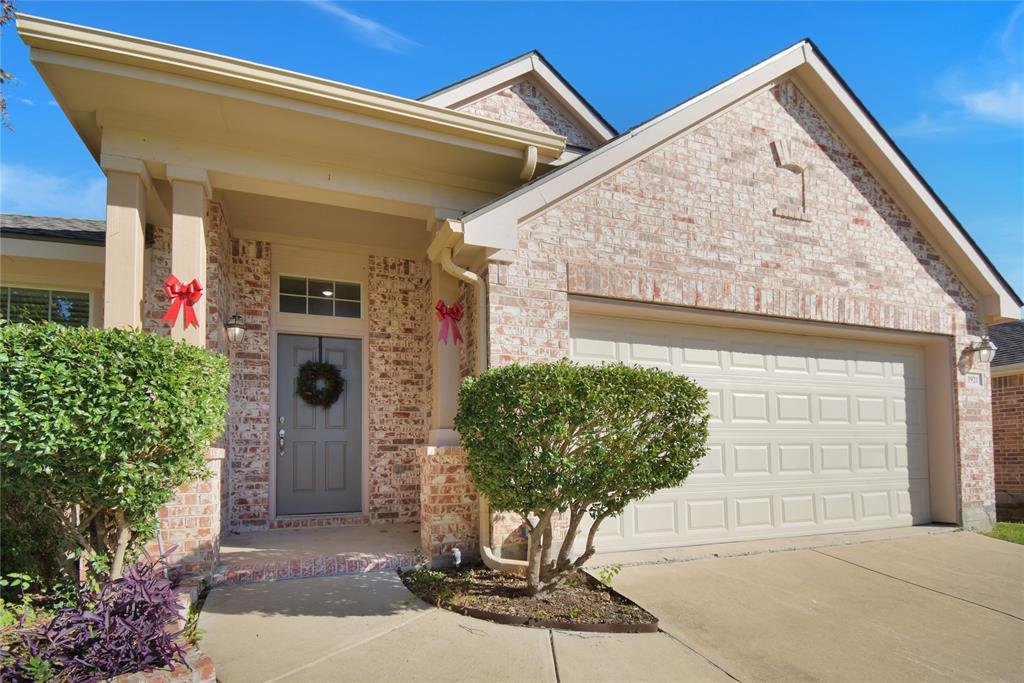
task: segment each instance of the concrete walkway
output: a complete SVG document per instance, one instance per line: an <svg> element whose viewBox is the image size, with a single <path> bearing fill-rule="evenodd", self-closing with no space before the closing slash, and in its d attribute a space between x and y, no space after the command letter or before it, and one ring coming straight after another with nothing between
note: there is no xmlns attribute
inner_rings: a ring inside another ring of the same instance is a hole
<svg viewBox="0 0 1024 683"><path fill-rule="evenodd" d="M200 645L216 662L218 680L225 682L286 681L402 681L487 682L654 681L726 681L730 679L685 646L666 634L588 635L498 625L433 608L410 595L394 572L371 572L366 574L217 587L208 595L198 625L207 631Z"/></svg>
<svg viewBox="0 0 1024 683"><path fill-rule="evenodd" d="M550 681L829 680L873 681L946 679L1019 682L1024 643L1024 547L968 533L918 534L895 540L790 549L784 541L760 554L713 559L627 566L614 586L660 617L663 634L593 635L496 625L433 608L412 597L392 572L217 587L209 594L198 624L207 632L200 646L215 658L219 681Z"/></svg>

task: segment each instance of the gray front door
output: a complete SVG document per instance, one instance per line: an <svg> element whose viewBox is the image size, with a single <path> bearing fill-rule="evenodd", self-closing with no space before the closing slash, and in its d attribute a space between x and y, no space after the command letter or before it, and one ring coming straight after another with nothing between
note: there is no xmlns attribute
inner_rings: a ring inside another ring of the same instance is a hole
<svg viewBox="0 0 1024 683"><path fill-rule="evenodd" d="M357 512L361 510L362 407L361 342L357 340L310 336L278 335L277 406L278 421L274 427L273 441L277 464L276 502L278 515ZM308 405L296 392L296 382L300 366L309 361L325 361L337 366L345 383L340 398L330 408Z"/></svg>

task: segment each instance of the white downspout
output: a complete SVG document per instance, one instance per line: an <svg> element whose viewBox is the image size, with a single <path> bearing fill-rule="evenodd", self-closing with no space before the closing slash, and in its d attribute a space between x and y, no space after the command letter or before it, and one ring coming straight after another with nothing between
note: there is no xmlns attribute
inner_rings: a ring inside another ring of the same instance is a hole
<svg viewBox="0 0 1024 683"><path fill-rule="evenodd" d="M458 266L453 262L453 251L451 247L441 249L439 260L442 270L452 276L475 287L477 306L477 371L481 374L487 367L487 315L485 282L478 274ZM482 493L479 497L479 516L480 556L484 564L492 570L525 575L528 562L516 560L503 559L495 555L491 547L490 505Z"/></svg>

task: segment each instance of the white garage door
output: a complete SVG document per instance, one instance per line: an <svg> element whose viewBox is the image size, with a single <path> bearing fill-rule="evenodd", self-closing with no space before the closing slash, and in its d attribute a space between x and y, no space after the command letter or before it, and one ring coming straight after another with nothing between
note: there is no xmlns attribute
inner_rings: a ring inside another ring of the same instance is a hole
<svg viewBox="0 0 1024 683"><path fill-rule="evenodd" d="M652 366L687 375L708 389L711 416L708 452L683 487L665 490L630 506L620 518L605 521L599 534L598 550L622 550L909 525L930 522L922 354L916 347L611 318L576 316L572 322L574 360L587 363L614 362Z"/></svg>

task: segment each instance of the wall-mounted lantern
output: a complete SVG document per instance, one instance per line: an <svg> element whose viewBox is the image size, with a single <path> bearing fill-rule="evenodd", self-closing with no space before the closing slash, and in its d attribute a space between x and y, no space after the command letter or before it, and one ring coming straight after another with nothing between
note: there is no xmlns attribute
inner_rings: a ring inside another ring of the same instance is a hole
<svg viewBox="0 0 1024 683"><path fill-rule="evenodd" d="M225 324L225 330L227 339L230 344L234 345L241 341L245 332L245 327L242 317L236 314L231 316L229 320Z"/></svg>
<svg viewBox="0 0 1024 683"><path fill-rule="evenodd" d="M995 344L990 340L988 336L983 336L980 341L976 341L972 345L973 358L976 363L990 363L994 357L997 348Z"/></svg>

